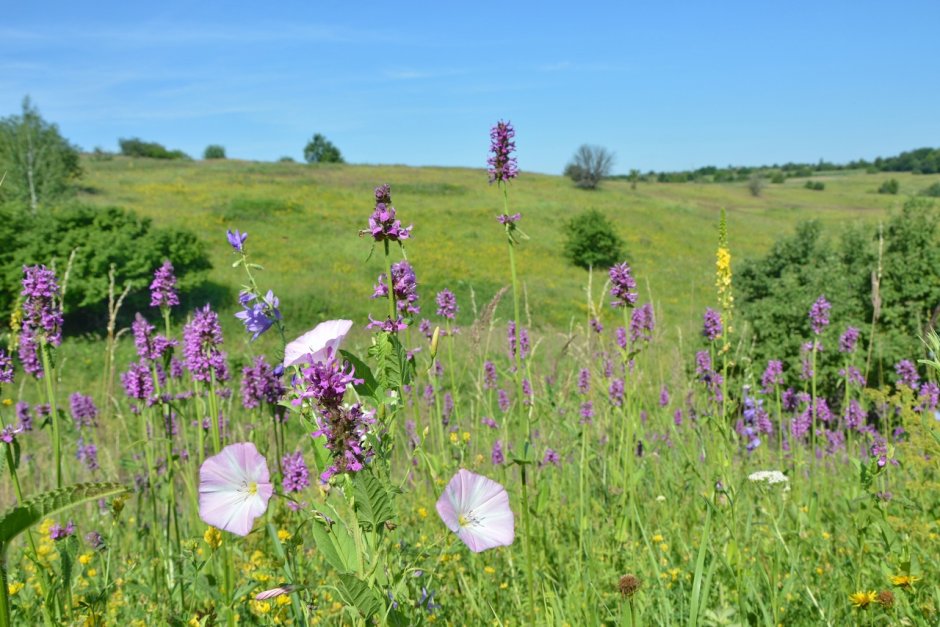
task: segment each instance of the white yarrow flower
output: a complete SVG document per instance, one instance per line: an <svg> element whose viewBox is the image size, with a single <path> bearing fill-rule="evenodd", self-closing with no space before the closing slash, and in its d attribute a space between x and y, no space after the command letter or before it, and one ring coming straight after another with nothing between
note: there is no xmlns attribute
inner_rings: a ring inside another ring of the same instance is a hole
<svg viewBox="0 0 940 627"><path fill-rule="evenodd" d="M788 477L780 471L774 470L769 471L758 471L749 475L748 478L751 482L765 482L770 485L780 483L788 483Z"/></svg>

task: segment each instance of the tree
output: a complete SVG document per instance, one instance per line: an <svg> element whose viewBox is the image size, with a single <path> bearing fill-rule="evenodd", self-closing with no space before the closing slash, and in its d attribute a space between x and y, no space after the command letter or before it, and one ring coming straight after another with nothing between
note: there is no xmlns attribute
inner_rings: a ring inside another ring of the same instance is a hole
<svg viewBox="0 0 940 627"><path fill-rule="evenodd" d="M207 160L212 159L226 159L226 155L225 148L220 145L210 145L206 147L204 153L203 158Z"/></svg>
<svg viewBox="0 0 940 627"><path fill-rule="evenodd" d="M598 210L592 209L570 220L566 226L567 238L565 244L565 255L575 265L586 269L591 268L600 268L607 269L623 259L623 241L617 234L614 224Z"/></svg>
<svg viewBox="0 0 940 627"><path fill-rule="evenodd" d="M748 188L752 196L756 197L760 196L764 186L764 179L758 172L754 172L749 176L748 183Z"/></svg>
<svg viewBox="0 0 940 627"><path fill-rule="evenodd" d="M81 174L78 149L62 137L57 126L42 119L38 110L27 96L23 101L21 115L15 115L0 119L0 177L5 173L5 179L0 189L0 198L28 204L33 212L42 204L69 191L73 183Z"/></svg>
<svg viewBox="0 0 940 627"><path fill-rule="evenodd" d="M304 150L304 158L309 163L345 163L343 158L339 149L321 134L317 133L313 137L307 144Z"/></svg>
<svg viewBox="0 0 940 627"><path fill-rule="evenodd" d="M614 161L614 154L605 148L585 144L578 148L571 161L565 168L564 174L573 180L577 186L586 189L596 189L602 179L610 175Z"/></svg>
<svg viewBox="0 0 940 627"><path fill-rule="evenodd" d="M629 179L631 187L631 190L636 190L638 181L640 176L640 173L638 169L631 169L629 173Z"/></svg>

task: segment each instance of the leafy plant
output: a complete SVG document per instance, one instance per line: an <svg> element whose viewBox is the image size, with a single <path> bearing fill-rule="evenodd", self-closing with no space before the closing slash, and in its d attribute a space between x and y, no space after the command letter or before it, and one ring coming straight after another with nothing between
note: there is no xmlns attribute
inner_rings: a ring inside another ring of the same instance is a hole
<svg viewBox="0 0 940 627"><path fill-rule="evenodd" d="M623 240L617 235L615 225L602 213L595 208L573 218L566 226L567 235L564 251L567 258L575 265L582 268L608 268L623 259Z"/></svg>

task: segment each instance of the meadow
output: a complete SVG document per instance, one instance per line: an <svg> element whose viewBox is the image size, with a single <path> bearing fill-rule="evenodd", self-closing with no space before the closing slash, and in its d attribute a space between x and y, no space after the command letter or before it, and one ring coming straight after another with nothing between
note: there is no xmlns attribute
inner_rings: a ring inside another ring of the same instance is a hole
<svg viewBox="0 0 940 627"><path fill-rule="evenodd" d="M484 170L218 162L184 163L120 159L86 162L84 202L126 206L162 225L193 228L208 244L214 267L209 278L230 301L184 308L175 295L170 268L156 268L151 303L115 347L116 394L105 395L107 342L97 336L62 338L57 302L61 278L41 266L25 270L23 304L8 344L16 363L0 353L4 504L18 503L0 518L5 584L0 592L0 624L153 625L280 624L391 625L936 625L940 608L940 440L938 364L909 360L883 388L868 388L851 370L863 367L865 347L838 320L838 302L793 303L809 320L804 372L740 368L733 267L740 257L760 254L801 219L878 222L901 201L874 192L885 176L843 172L819 176L827 191L809 191L798 178L751 196L744 184L663 184L608 181L596 193L579 190L560 177L515 173L504 160ZM560 253L566 221L588 207L612 218L629 249L627 262L591 275L566 263ZM817 394L816 353L824 346L845 356L845 379L834 398ZM931 185L938 176L895 175L906 192Z"/></svg>

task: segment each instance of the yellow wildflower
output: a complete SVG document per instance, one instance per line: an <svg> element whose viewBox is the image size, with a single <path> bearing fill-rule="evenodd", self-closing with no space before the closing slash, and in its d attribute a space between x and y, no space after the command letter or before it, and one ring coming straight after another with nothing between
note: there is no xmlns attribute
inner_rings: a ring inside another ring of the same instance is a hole
<svg viewBox="0 0 940 627"><path fill-rule="evenodd" d="M505 582L505 581L500 584L499 588L504 590L508 588L508 582Z"/></svg>
<svg viewBox="0 0 940 627"><path fill-rule="evenodd" d="M458 436L456 432L451 432L449 438L451 443L453 444L457 444L458 442Z"/></svg>
<svg viewBox="0 0 940 627"><path fill-rule="evenodd" d="M276 605L283 606L288 605L292 602L290 596L286 595L283 595L276 597Z"/></svg>
<svg viewBox="0 0 940 627"><path fill-rule="evenodd" d="M428 510L424 507L419 507L417 510L418 515L421 519L425 519L428 515Z"/></svg>
<svg viewBox="0 0 940 627"><path fill-rule="evenodd" d="M484 572L488 574L495 574L496 570L492 567L491 566L488 566L484 567Z"/></svg>
<svg viewBox="0 0 940 627"><path fill-rule="evenodd" d="M913 586L920 578L909 574L904 574L900 575L895 575L890 578L892 585L904 588L909 588Z"/></svg>
<svg viewBox="0 0 940 627"><path fill-rule="evenodd" d="M466 431L465 430L462 434L462 438L465 443L470 441L471 437L471 436L470 432Z"/></svg>
<svg viewBox="0 0 940 627"><path fill-rule="evenodd" d="M658 544L664 542L664 538L661 534L656 534L652 537L652 541L654 544Z"/></svg>
<svg viewBox="0 0 940 627"><path fill-rule="evenodd" d="M861 609L865 608L872 603L876 601L877 597L877 593L874 591L860 591L850 595L849 599L854 607Z"/></svg>
<svg viewBox="0 0 940 627"><path fill-rule="evenodd" d="M5 407L9 407L13 404L13 400L10 398L4 398L2 402Z"/></svg>
<svg viewBox="0 0 940 627"><path fill-rule="evenodd" d="M281 542L285 542L290 539L291 539L292 535L290 532L284 529L279 529L277 533L278 538Z"/></svg>
<svg viewBox="0 0 940 627"><path fill-rule="evenodd" d="M81 554L78 559L81 565L87 565L91 562L93 557L93 553L90 552Z"/></svg>
<svg viewBox="0 0 940 627"><path fill-rule="evenodd" d="M203 537L204 541L214 550L219 548L222 543L222 535L220 530L210 525L206 530Z"/></svg>
<svg viewBox="0 0 940 627"><path fill-rule="evenodd" d="M271 605L269 601L264 601L252 600L250 604L252 611L258 614L265 614L271 611Z"/></svg>
<svg viewBox="0 0 940 627"><path fill-rule="evenodd" d="M8 585L8 592L9 596L16 595L19 591L23 589L25 583L19 582L13 582Z"/></svg>

